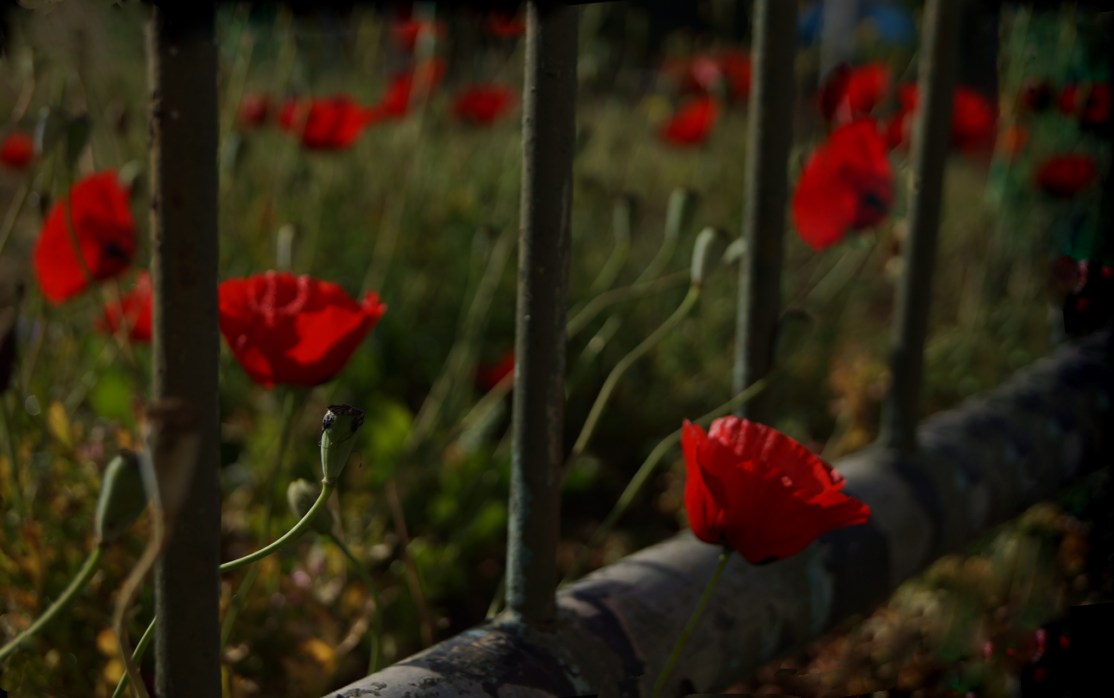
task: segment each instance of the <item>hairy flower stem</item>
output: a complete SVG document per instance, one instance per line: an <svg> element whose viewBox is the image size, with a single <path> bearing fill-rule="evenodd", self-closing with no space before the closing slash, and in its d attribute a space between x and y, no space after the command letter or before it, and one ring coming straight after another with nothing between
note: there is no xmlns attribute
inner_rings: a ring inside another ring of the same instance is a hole
<svg viewBox="0 0 1114 698"><path fill-rule="evenodd" d="M31 638L50 623L69 606L79 591L83 589L95 572L103 556L105 547L97 544L86 558L85 562L66 588L48 609L27 628L0 649L0 664L8 659L27 639Z"/></svg>
<svg viewBox="0 0 1114 698"><path fill-rule="evenodd" d="M374 614L372 618L371 644L368 673L372 674L378 671L381 665L381 653L382 620L383 612L382 605L375 582L361 562L341 538L331 531L327 537L344 555L367 588L374 606Z"/></svg>
<svg viewBox="0 0 1114 698"><path fill-rule="evenodd" d="M681 632L665 665L654 686L651 694L653 698L661 698L669 679L673 672L690 638L707 607L730 558L732 550L725 548L720 552L719 561L692 614Z"/></svg>
<svg viewBox="0 0 1114 698"><path fill-rule="evenodd" d="M220 564L219 571L223 573L235 570L258 561L281 550L294 542L311 527L314 520L318 514L327 504L328 499L336 488L336 482L323 478L321 491L316 501L302 518L282 536L268 545L246 556ZM149 637L153 631L157 618L152 618L148 627L132 653L131 661L136 664L142 657L149 643ZM122 695L128 684L128 678L126 674L121 678L113 695L116 698Z"/></svg>
<svg viewBox="0 0 1114 698"><path fill-rule="evenodd" d="M668 454L680 438L681 430L677 429L661 440L650 453L630 480L613 507L604 520L593 533L588 542L581 550L563 579L562 584L575 580L580 574L589 552L597 548L611 531L637 497L662 459ZM702 426L717 418L734 410L763 391L774 377L775 372L753 384L724 403L692 422Z"/></svg>
<svg viewBox="0 0 1114 698"><path fill-rule="evenodd" d="M625 372L638 360L676 328L695 306L700 294L700 286L692 285L680 305L660 326L620 360L608 375L593 405L578 437L569 455L567 462L571 462L584 451L615 388Z"/></svg>

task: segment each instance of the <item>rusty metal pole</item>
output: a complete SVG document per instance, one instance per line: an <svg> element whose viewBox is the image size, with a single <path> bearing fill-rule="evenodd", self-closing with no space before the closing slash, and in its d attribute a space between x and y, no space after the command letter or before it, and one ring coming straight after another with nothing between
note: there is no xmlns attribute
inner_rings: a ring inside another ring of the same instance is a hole
<svg viewBox="0 0 1114 698"><path fill-rule="evenodd" d="M164 554L156 572L158 695L164 698L220 695L219 624L219 564L220 496L218 479L219 449L217 282L218 243L217 238L217 59L214 35L215 4L211 0L187 3L159 2L154 6L148 38L149 84L150 88L151 232L153 293L153 399L156 404L177 404L190 413L201 444L183 493L184 501L176 521L171 521ZM160 447L174 444L173 424L157 420L152 423L156 471L160 470Z"/></svg>
<svg viewBox="0 0 1114 698"><path fill-rule="evenodd" d="M734 382L734 393L740 392L765 376L773 364L773 349L781 303L781 275L788 189L788 157L792 138L795 42L797 3L780 0L757 0L754 11L754 80L751 95L747 138L746 203L743 219L743 235L748 251L740 270ZM765 391L739 408L738 415L756 420L769 420L769 392Z"/></svg>
<svg viewBox="0 0 1114 698"><path fill-rule="evenodd" d="M572 164L575 141L575 107L578 10L546 2L527 3L527 39L522 124L523 156L516 329L516 367L512 425L513 441L512 474L508 536L507 605L512 613L533 626L545 626L555 619L556 553L560 519L559 498L562 479L566 304L570 250L569 232L572 190Z"/></svg>
<svg viewBox="0 0 1114 698"><path fill-rule="evenodd" d="M957 43L959 0L930 0L926 4L918 82L918 106L913 137L913 166L908 236L903 253L903 275L898 289L896 314L891 341L891 390L882 415L882 444L907 453L915 449L924 348L926 339L945 170L949 149L953 95L958 58Z"/></svg>

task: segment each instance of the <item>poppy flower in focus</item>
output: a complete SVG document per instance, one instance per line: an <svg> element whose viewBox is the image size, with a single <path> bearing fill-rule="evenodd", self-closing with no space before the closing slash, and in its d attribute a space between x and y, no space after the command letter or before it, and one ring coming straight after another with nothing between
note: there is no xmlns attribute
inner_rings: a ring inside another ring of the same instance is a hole
<svg viewBox="0 0 1114 698"><path fill-rule="evenodd" d="M1030 81L1024 85L1019 96L1019 105L1023 111L1034 112L1043 112L1051 106L1054 96L1054 87L1046 80Z"/></svg>
<svg viewBox="0 0 1114 698"><path fill-rule="evenodd" d="M370 292L359 302L353 299L337 284L283 272L270 272L245 278L225 280L219 287L219 324L221 332L237 360L254 381L269 388L276 384L314 386L328 381L337 375L386 310L376 293Z"/></svg>
<svg viewBox="0 0 1114 698"><path fill-rule="evenodd" d="M707 139L718 116L718 107L714 99L707 97L692 99L679 109L660 131L661 138L672 145L684 147L700 145Z"/></svg>
<svg viewBox="0 0 1114 698"><path fill-rule="evenodd" d="M270 116L271 104L269 97L258 93L248 93L241 101L237 113L237 119L241 127L247 129L259 127L265 124Z"/></svg>
<svg viewBox="0 0 1114 698"><path fill-rule="evenodd" d="M83 178L71 190L66 199L55 202L48 213L33 253L34 269L44 295L51 303L58 304L84 291L90 280L104 280L118 275L126 269L134 257L136 229L128 201L128 192L120 185L115 172L107 171Z"/></svg>
<svg viewBox="0 0 1114 698"><path fill-rule="evenodd" d="M693 533L705 543L729 546L754 565L786 558L800 552L818 537L832 530L867 522L871 513L868 506L842 493L845 482L836 471L799 443L768 426L733 416L714 420L708 432L685 420L681 439L686 467L685 506Z"/></svg>
<svg viewBox="0 0 1114 698"><path fill-rule="evenodd" d="M830 124L839 126L870 114L881 101L887 91L890 80L890 71L883 63L872 63L855 68L845 65L838 66L827 77L817 96L817 104L824 119Z"/></svg>
<svg viewBox="0 0 1114 698"><path fill-rule="evenodd" d="M515 38L523 35L526 30L526 22L524 17L520 14L496 11L492 11L484 20L483 29L488 34L501 38Z"/></svg>
<svg viewBox="0 0 1114 698"><path fill-rule="evenodd" d="M958 86L953 94L951 129L951 146L964 152L971 153L990 147L993 143L996 124L996 110L980 93L966 87ZM918 100L916 84L907 84L897 87L899 110L887 128L886 139L891 149L909 145L913 120Z"/></svg>
<svg viewBox="0 0 1114 698"><path fill-rule="evenodd" d="M391 27L391 36L398 47L407 52L413 52L421 36L428 33L437 38L444 35L445 28L443 23L434 21L425 21L411 17L394 21Z"/></svg>
<svg viewBox="0 0 1114 698"><path fill-rule="evenodd" d="M137 278L131 291L121 297L118 302L106 305L97 329L114 334L122 328L126 330L128 338L135 342L150 343L152 336L152 288L150 276L147 272L141 272Z"/></svg>
<svg viewBox="0 0 1114 698"><path fill-rule="evenodd" d="M32 138L26 134L18 131L9 134L0 145L0 163L12 169L22 170L32 161L35 155L35 148Z"/></svg>
<svg viewBox="0 0 1114 698"><path fill-rule="evenodd" d="M1043 161L1038 167L1035 174L1035 181L1038 187L1050 195L1060 198L1071 198L1086 188L1094 181L1097 175L1097 163L1092 155L1074 153L1053 156Z"/></svg>
<svg viewBox="0 0 1114 698"><path fill-rule="evenodd" d="M1060 94L1058 101L1059 110L1066 115L1077 117L1084 128L1101 128L1110 117L1114 99L1109 85L1102 83L1092 83L1080 85L1069 85L1064 87Z"/></svg>
<svg viewBox="0 0 1114 698"><path fill-rule="evenodd" d="M484 393L489 392L501 383L504 379L513 374L515 366L515 356L513 350L505 354L493 364L478 367L475 378L476 386Z"/></svg>
<svg viewBox="0 0 1114 698"><path fill-rule="evenodd" d="M750 55L743 51L734 50L726 52L720 56L720 66L726 81L728 93L732 100L745 102L749 97L752 79L752 67Z"/></svg>
<svg viewBox="0 0 1114 698"><path fill-rule="evenodd" d="M288 101L280 112L279 123L282 128L299 136L303 145L307 148L315 150L340 150L351 146L359 137L369 121L366 110L346 95L338 95L330 98L301 101Z"/></svg>
<svg viewBox="0 0 1114 698"><path fill-rule="evenodd" d="M489 125L508 112L515 103L515 93L511 89L501 85L477 85L458 92L454 99L453 106L453 113L458 119L479 125Z"/></svg>
<svg viewBox="0 0 1114 698"><path fill-rule="evenodd" d="M418 98L428 97L440 83L446 72L446 63L441 59L435 58L418 64L414 69L398 73L390 82L380 103L371 109L371 113L377 118L399 118L408 113L410 105Z"/></svg>
<svg viewBox="0 0 1114 698"><path fill-rule="evenodd" d="M838 128L829 135L828 140L815 151L806 164L793 194L792 215L798 234L812 248L819 251L842 240L849 231L862 229L873 225L885 218L892 204L894 187L892 170L888 158L885 142L873 120L863 119Z"/></svg>

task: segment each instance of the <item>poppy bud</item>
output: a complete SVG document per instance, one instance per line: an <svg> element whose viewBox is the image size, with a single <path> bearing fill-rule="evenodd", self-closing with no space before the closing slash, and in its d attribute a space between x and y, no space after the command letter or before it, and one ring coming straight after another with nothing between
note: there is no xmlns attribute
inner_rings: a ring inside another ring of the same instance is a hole
<svg viewBox="0 0 1114 698"><path fill-rule="evenodd" d="M667 208L665 230L665 236L667 240L676 240L680 235L682 230L688 226L697 202L696 195L689 189L679 188L674 190L670 196Z"/></svg>
<svg viewBox="0 0 1114 698"><path fill-rule="evenodd" d="M320 443L321 449L321 460L325 481L334 481L342 472L355 445L355 437L364 420L364 412L347 405L330 405L323 419Z"/></svg>
<svg viewBox="0 0 1114 698"><path fill-rule="evenodd" d="M694 246L691 267L691 284L696 287L702 286L707 276L721 263L728 244L726 233L713 227L706 227L699 234Z"/></svg>
<svg viewBox="0 0 1114 698"><path fill-rule="evenodd" d="M134 522L147 506L147 497L143 482L138 454L130 450L121 449L119 453L108 465L104 475L95 513L95 535L100 545L112 544Z"/></svg>
<svg viewBox="0 0 1114 698"><path fill-rule="evenodd" d="M304 479L299 479L290 483L287 489L287 500L291 510L299 520L304 518L320 495L320 487ZM327 507L320 509L311 523L312 528L319 533L327 536L332 530L334 522L332 514Z"/></svg>

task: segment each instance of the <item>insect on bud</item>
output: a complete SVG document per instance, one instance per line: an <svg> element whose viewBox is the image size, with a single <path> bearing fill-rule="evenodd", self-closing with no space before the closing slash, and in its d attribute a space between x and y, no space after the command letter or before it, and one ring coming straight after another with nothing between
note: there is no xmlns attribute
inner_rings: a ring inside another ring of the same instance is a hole
<svg viewBox="0 0 1114 698"><path fill-rule="evenodd" d="M356 442L355 438L364 420L364 411L347 405L330 405L323 419L320 443L322 468L325 481L334 481L342 472L351 454Z"/></svg>
<svg viewBox="0 0 1114 698"><path fill-rule="evenodd" d="M304 518L320 495L320 487L304 479L299 479L290 483L287 490L287 500L291 510L298 519ZM332 531L334 522L332 514L326 506L320 510L311 523L312 528L319 533L326 535Z"/></svg>
<svg viewBox="0 0 1114 698"><path fill-rule="evenodd" d="M143 482L138 454L126 449L121 449L119 453L108 465L105 471L95 513L95 534L100 545L112 544L139 516L147 506L147 497Z"/></svg>

